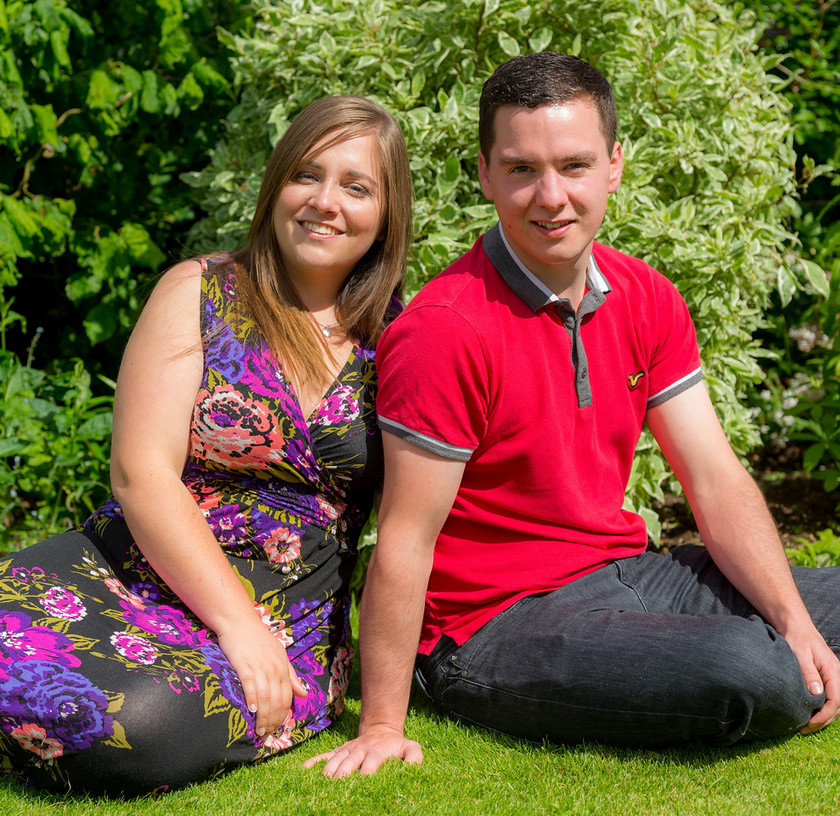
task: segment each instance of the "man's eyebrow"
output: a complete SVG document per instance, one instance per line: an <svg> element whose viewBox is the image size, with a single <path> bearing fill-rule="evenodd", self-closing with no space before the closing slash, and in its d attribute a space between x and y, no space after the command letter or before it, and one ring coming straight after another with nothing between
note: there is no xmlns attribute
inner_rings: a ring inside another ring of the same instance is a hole
<svg viewBox="0 0 840 816"><path fill-rule="evenodd" d="M583 152L561 157L558 163L562 164L578 162L595 163L598 159L598 154L594 152ZM522 156L507 156L499 158L499 163L504 166L534 165L542 162L535 159Z"/></svg>
<svg viewBox="0 0 840 816"><path fill-rule="evenodd" d="M499 159L499 163L506 166L523 165L530 165L536 162L532 159L522 157L509 156L507 157L503 157Z"/></svg>

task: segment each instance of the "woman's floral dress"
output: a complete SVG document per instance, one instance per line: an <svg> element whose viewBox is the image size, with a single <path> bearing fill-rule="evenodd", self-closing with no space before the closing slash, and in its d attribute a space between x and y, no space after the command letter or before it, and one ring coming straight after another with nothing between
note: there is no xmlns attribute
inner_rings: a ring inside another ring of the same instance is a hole
<svg viewBox="0 0 840 816"><path fill-rule="evenodd" d="M114 499L90 517L80 530L62 534L0 560L0 769L41 787L134 795L200 781L293 746L329 726L341 712L351 667L348 584L355 563L357 540L382 477L381 441L376 428L374 349L359 345L313 414L305 419L293 389L274 356L247 322L235 319L237 301L234 276L214 272L214 262L203 262L201 323L206 367L192 419L191 448L183 478L265 623L285 647L299 677L309 685L308 696L296 697L282 728L265 738L258 737L238 679L212 634L156 576L133 541Z"/></svg>

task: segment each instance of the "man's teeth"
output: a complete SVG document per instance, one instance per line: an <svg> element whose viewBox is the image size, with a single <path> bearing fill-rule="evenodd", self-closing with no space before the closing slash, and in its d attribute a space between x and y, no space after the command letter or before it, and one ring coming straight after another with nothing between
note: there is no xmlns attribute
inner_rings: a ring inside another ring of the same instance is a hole
<svg viewBox="0 0 840 816"><path fill-rule="evenodd" d="M565 226L572 221L555 222L541 221L536 221L537 224L542 227L547 229L551 229Z"/></svg>
<svg viewBox="0 0 840 816"><path fill-rule="evenodd" d="M331 235L337 235L340 231L330 226L303 221L302 225L307 229L318 234Z"/></svg>

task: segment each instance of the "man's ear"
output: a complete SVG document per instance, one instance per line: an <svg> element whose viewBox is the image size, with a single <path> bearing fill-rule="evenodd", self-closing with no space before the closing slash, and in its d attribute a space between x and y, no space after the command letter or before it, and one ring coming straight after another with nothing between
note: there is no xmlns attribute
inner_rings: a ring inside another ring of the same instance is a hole
<svg viewBox="0 0 840 816"><path fill-rule="evenodd" d="M489 169L487 162L482 152L480 150L478 153L479 177L480 185L483 193L488 200L493 202L492 186L490 182Z"/></svg>
<svg viewBox="0 0 840 816"><path fill-rule="evenodd" d="M608 192L613 194L618 188L621 181L623 170L623 151L620 143L617 140L614 144L610 159L610 166L609 185Z"/></svg>

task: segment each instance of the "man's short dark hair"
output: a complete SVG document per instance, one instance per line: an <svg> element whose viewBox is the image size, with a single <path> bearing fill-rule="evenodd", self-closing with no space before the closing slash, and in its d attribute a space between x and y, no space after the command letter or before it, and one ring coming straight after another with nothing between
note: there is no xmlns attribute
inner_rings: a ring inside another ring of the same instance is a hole
<svg viewBox="0 0 840 816"><path fill-rule="evenodd" d="M598 112L608 151L611 154L616 137L617 123L615 104L611 86L601 73L579 57L550 51L546 51L512 58L499 66L483 85L479 108L479 147L487 161L495 138L495 116L499 107L510 105L533 108L545 105L562 105L581 98L590 99Z"/></svg>

